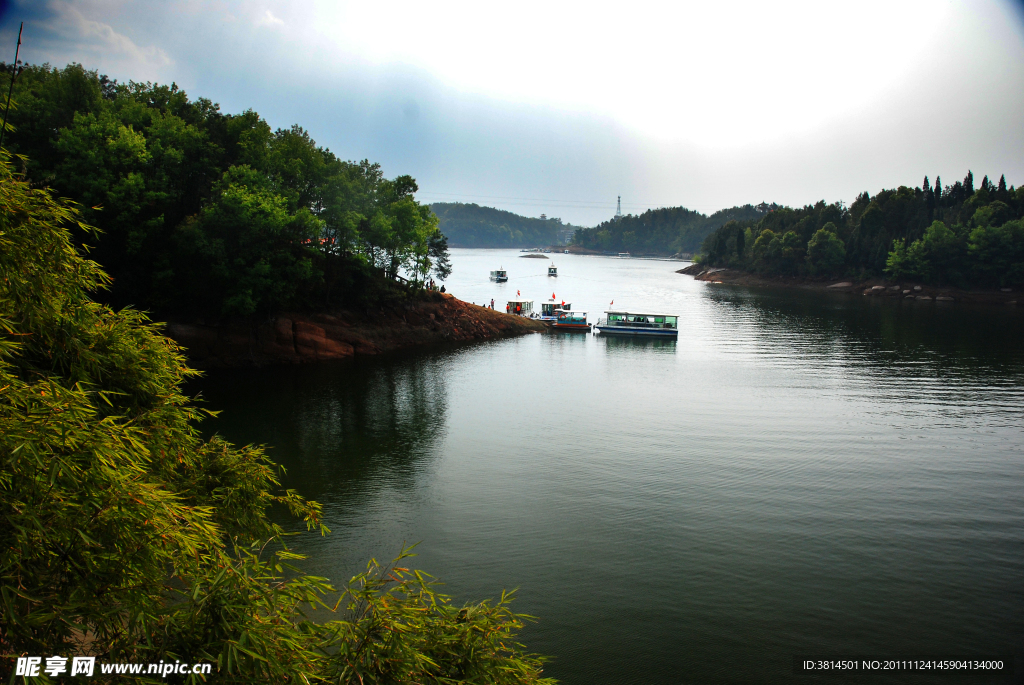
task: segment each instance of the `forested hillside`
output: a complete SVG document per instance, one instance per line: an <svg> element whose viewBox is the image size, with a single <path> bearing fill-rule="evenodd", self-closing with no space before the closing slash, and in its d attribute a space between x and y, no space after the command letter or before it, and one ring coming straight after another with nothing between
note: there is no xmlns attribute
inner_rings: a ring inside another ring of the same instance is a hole
<svg viewBox="0 0 1024 685"><path fill-rule="evenodd" d="M226 115L208 98L191 99L177 87L144 83L119 84L73 63L67 67L29 66L17 77L5 148L24 158L18 163L27 178L83 205L83 220L100 228L98 237L77 233L74 239L92 245L90 255L114 277L111 289L102 296L116 306L130 304L150 310L228 315L249 315L285 307L319 307L350 300L374 299L394 290L387 283L401 272L422 279L435 268L447 269L445 241L429 208L415 201L416 183L409 175L387 180L378 163L345 161L316 143L301 126L274 130L254 111ZM11 75L5 69L2 82L5 92Z"/></svg>
<svg viewBox="0 0 1024 685"><path fill-rule="evenodd" d="M736 267L761 273L802 275L911 278L938 285L971 286L1024 286L1024 188L1007 187L1004 176L993 184L986 175L976 189L973 174L969 171L964 180L944 187L938 177L933 187L926 176L921 186L884 190L873 196L864 192L851 205L819 203L798 209L781 208L756 221L731 221L704 240L700 260L710 265Z"/></svg>
<svg viewBox="0 0 1024 685"><path fill-rule="evenodd" d="M667 254L696 252L707 235L730 220L744 221L758 218L763 215L750 204L718 211L710 216L682 207L654 209L639 215L627 215L617 220L609 220L593 228L576 230L572 239L573 244L584 248L610 252L624 251L651 254Z"/></svg>
<svg viewBox="0 0 1024 685"><path fill-rule="evenodd" d="M565 224L558 218L545 219L526 217L504 210L465 203L435 203L429 206L439 219L439 228L453 247L515 248L532 247L545 247L562 243L561 236L572 229L571 225Z"/></svg>

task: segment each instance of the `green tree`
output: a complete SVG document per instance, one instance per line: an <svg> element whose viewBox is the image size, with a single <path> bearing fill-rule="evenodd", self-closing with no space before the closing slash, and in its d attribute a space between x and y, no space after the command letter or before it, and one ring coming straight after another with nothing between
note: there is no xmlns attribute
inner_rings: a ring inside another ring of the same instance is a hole
<svg viewBox="0 0 1024 685"><path fill-rule="evenodd" d="M285 548L283 530L267 517L270 506L282 506L320 531L319 506L279 487L276 468L258 447L235 448L219 438L203 439L194 426L203 414L181 392L181 382L196 374L185 366L181 351L138 311L112 309L91 300L89 292L110 282L98 265L79 256L68 229L94 234L74 206L14 176L0 153L0 311L0 537L0 649L5 655L91 653L111 661L213 661L217 682L431 683L544 684L541 659L527 653L514 639L527 617L510 612L508 594L493 603L454 606L424 573L372 563L339 593L343 617L315 624L304 613L311 608L332 612L324 599L335 590L323 579L305 574L293 564L302 559ZM255 214L282 215L278 200L249 188L228 185L224 204Z"/></svg>
<svg viewBox="0 0 1024 685"><path fill-rule="evenodd" d="M836 235L836 227L833 223L829 222L816 232L808 243L806 260L808 265L809 271L812 275L833 275L844 265L846 254L844 242Z"/></svg>

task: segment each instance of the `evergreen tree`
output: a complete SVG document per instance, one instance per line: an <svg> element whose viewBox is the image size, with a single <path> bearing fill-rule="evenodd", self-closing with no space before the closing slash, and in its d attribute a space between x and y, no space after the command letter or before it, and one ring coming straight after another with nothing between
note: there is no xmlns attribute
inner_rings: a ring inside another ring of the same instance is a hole
<svg viewBox="0 0 1024 685"><path fill-rule="evenodd" d="M1005 175L1001 175L998 185L997 190L998 195L999 193L999 199L1003 200L1003 196L1007 193L1007 188L1005 179Z"/></svg>
<svg viewBox="0 0 1024 685"><path fill-rule="evenodd" d="M934 191L936 202L942 199L943 191L942 192L941 177L937 175L935 185L935 191Z"/></svg>
<svg viewBox="0 0 1024 685"><path fill-rule="evenodd" d="M923 192L928 193L931 189L928 177L929 176L925 175L922 186L922 190Z"/></svg>
<svg viewBox="0 0 1024 685"><path fill-rule="evenodd" d="M964 191L967 198L974 194L974 188L973 173L969 170L964 180L963 185Z"/></svg>

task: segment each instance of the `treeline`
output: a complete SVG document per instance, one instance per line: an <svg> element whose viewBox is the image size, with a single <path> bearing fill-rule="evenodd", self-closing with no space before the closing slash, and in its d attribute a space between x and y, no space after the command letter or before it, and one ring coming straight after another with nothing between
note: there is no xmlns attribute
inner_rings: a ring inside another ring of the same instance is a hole
<svg viewBox="0 0 1024 685"><path fill-rule="evenodd" d="M174 84L118 83L74 63L60 70L47 65L27 67L16 80L6 149L23 157L21 169L27 179L80 203L85 221L101 229L99 237L76 233L76 241L92 244L90 255L113 276L113 286L103 297L116 307L129 304L157 311L243 316L285 308L314 308L346 302L378 299L400 290L387 285L401 273L420 279L448 269L446 243L429 208L413 199L418 186L409 175L387 180L378 164L343 160L315 142L301 126L274 130L254 111L226 115L205 97L192 100Z"/></svg>
<svg viewBox="0 0 1024 685"><path fill-rule="evenodd" d="M707 237L701 249L700 262L715 266L729 266L766 274L866 278L885 275L895 278L910 278L937 285L972 286L1024 286L1024 188L1007 187L1004 175L994 184L986 175L976 189L971 171L963 180L944 187L938 177L933 187L926 176L920 188L901 187L871 196L865 191L851 205L819 203L798 209L780 208L755 221L731 221Z"/></svg>
<svg viewBox="0 0 1024 685"><path fill-rule="evenodd" d="M12 172L7 153L0 151L0 538L0 653L0 676L6 682L68 682L75 673L65 655L97 654L97 681L112 682L100 673L100 663L163 663L162 679L178 664L210 663L211 675L173 677L169 682L296 683L555 685L542 676L543 659L526 652L516 639L528 617L511 612L506 592L495 601L459 605L441 594L431 577L407 568L407 550L392 564L369 563L366 571L337 587L292 565L302 557L288 550L281 518L289 513L322 533L321 506L279 486L279 470L259 447L235 447L219 437L203 438L196 425L203 413L181 390L192 375L177 347L133 308L114 310L90 299L110 279L74 247L69 229L88 232L77 209ZM158 682L144 674L127 682Z"/></svg>
<svg viewBox="0 0 1024 685"><path fill-rule="evenodd" d="M544 247L564 243L563 236L572 231L573 227L558 218L536 218L526 217L507 211L475 204L474 203L435 203L429 206L438 218L440 231L446 236L453 247L500 248Z"/></svg>
<svg viewBox="0 0 1024 685"><path fill-rule="evenodd" d="M626 215L617 220L613 219L604 222L593 228L577 229L572 238L573 244L584 248L609 252L632 252L653 254L695 253L707 235L729 221L750 221L762 216L762 212L750 204L718 211L710 216L682 207L654 209L639 215Z"/></svg>

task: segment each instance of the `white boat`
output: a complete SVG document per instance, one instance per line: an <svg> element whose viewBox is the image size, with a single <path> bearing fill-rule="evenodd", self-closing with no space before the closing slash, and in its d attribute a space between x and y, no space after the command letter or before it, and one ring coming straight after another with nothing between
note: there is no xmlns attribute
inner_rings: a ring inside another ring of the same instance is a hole
<svg viewBox="0 0 1024 685"><path fill-rule="evenodd" d="M636 313L621 311L605 311L606 317L598 321L594 326L600 333L611 334L640 335L662 337L678 337L678 315Z"/></svg>
<svg viewBox="0 0 1024 685"><path fill-rule="evenodd" d="M571 303L557 300L553 297L547 301L541 303L540 319L546 322L552 322L557 319L560 314L571 309Z"/></svg>
<svg viewBox="0 0 1024 685"><path fill-rule="evenodd" d="M512 314L534 318L535 314L533 308L533 300L518 297L513 299L508 300L506 307L506 312Z"/></svg>
<svg viewBox="0 0 1024 685"><path fill-rule="evenodd" d="M557 268L552 263L548 268L547 273L548 276L558 277Z"/></svg>
<svg viewBox="0 0 1024 685"><path fill-rule="evenodd" d="M502 269L490 271L490 280L497 282L507 282L508 280L507 272Z"/></svg>
<svg viewBox="0 0 1024 685"><path fill-rule="evenodd" d="M618 258L630 258L630 256L631 256L629 252L622 252L618 253Z"/></svg>

